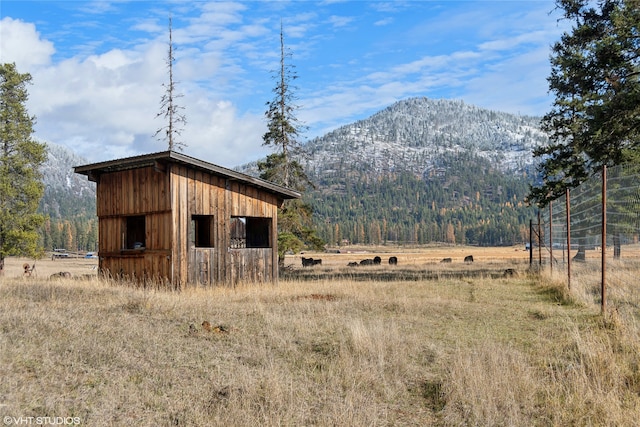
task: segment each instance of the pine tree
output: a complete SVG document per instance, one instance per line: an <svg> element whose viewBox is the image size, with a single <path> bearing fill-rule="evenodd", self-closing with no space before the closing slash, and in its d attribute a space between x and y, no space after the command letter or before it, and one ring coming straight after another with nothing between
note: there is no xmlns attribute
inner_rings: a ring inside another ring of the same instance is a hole
<svg viewBox="0 0 640 427"><path fill-rule="evenodd" d="M172 19L169 17L169 38L168 55L166 60L169 76L169 80L168 84L163 84L166 90L165 94L161 97L161 110L155 117L162 117L167 121L165 126L158 129L154 135L159 141L167 142L169 151L176 150L181 150L187 145L177 139L182 133L182 128L186 123L186 116L180 112L185 108L176 104L175 100L183 95L176 92L176 85L173 74L173 65L175 61L173 52L172 29Z"/></svg>
<svg viewBox="0 0 640 427"><path fill-rule="evenodd" d="M17 72L15 64L1 64L0 69L0 275L4 268L4 261L7 256L25 256L39 258L43 252L38 232L39 228L44 224L45 217L35 213L44 191L40 170L40 166L46 161L46 145L32 140L34 117L29 115L25 105L28 98L26 85L31 82L31 75Z"/></svg>
<svg viewBox="0 0 640 427"><path fill-rule="evenodd" d="M294 189L303 190L311 184L302 167L294 157L300 154L300 143L298 139L304 127L294 114L299 107L295 105L296 97L295 93L296 87L292 84L298 77L292 64L287 63L287 58L291 58L291 53L285 49L283 28L281 22L280 35L280 69L273 75L277 82L273 91L275 95L274 99L266 103L267 109L265 113L268 123L268 130L263 136L263 145L272 146L276 149L276 153L268 156L266 162L259 163L259 168L267 178L278 184Z"/></svg>
<svg viewBox="0 0 640 427"><path fill-rule="evenodd" d="M553 46L551 59L552 71L548 79L550 89L556 96L552 110L543 119L543 129L548 133L551 144L535 151L534 155L543 159L539 169L545 179L542 184L531 189L529 199L538 203L542 206L564 194L566 189L579 185L588 177L605 165L611 166L639 160L640 156L640 126L637 118L640 112L640 2L636 0L604 0L596 4L589 0L557 0L557 6L564 11L564 18L574 21L572 32L563 34L560 41Z"/></svg>
<svg viewBox="0 0 640 427"><path fill-rule="evenodd" d="M295 112L298 107L294 104L296 98L294 93L295 87L291 84L297 77L291 64L286 61L292 55L285 50L283 28L281 22L280 35L280 67L274 76L277 82L273 91L275 95L274 99L266 103L267 107L265 114L268 129L263 138L263 145L275 147L276 152L267 156L266 160L257 162L261 178L289 188L302 192L312 185L301 164L296 160L295 156L300 154L300 143L298 139L304 127L296 118ZM279 232L278 243L278 250L281 262L284 262L284 254L288 251L298 252L305 247L320 249L324 247L324 242L316 235L316 231L312 227L312 207L301 200L287 200L280 209L278 225Z"/></svg>

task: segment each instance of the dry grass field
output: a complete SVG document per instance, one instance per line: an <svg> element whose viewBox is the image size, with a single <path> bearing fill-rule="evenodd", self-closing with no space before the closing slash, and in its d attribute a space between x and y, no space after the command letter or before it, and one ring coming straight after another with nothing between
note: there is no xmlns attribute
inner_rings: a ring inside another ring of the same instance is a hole
<svg viewBox="0 0 640 427"><path fill-rule="evenodd" d="M533 275L526 271L527 252L518 249L436 248L377 251L334 254L304 254L324 259L316 271L342 271L350 260L398 255L399 266L371 267L368 280L341 278L282 280L275 286L242 285L236 288L191 289L177 293L128 288L95 276L96 260L43 260L36 263L37 276L22 277L22 260L9 258L7 273L0 283L0 414L14 424L13 417L74 417L83 426L253 426L258 425L377 426L526 426L640 426L640 293L637 287L638 264L620 261L611 271L610 313L600 316L597 278L592 263L576 266L570 293L560 273ZM443 271L439 280L376 280L377 275L390 269ZM450 277L443 272L464 269L463 256L474 254L474 268L483 273L515 268L514 277L495 277L490 274ZM50 280L49 275L69 270L75 278ZM300 257L289 257L288 262L300 271ZM450 266L439 265L440 258L453 257Z"/></svg>
<svg viewBox="0 0 640 427"><path fill-rule="evenodd" d="M287 256L286 265L301 266L301 257L322 258L322 266L337 267L344 267L350 262L358 262L364 259L380 256L384 264L388 264L389 257L395 255L398 259L398 265L418 267L435 265L445 258L452 258L452 264L461 264L466 256L472 255L475 261L483 263L528 263L529 257L529 252L525 250L524 246L492 247L442 246L425 247L393 246L370 247L366 246L349 246L337 248L328 253L315 253L309 252L302 254Z"/></svg>
<svg viewBox="0 0 640 427"><path fill-rule="evenodd" d="M13 278L24 277L24 265L28 264L32 270L29 276L35 279L48 279L51 275L63 272L69 272L73 277L90 276L97 276L98 259L77 258L71 257L67 259L57 259L53 260L49 257L40 260L36 260L24 258L9 258L6 263L5 270L5 278Z"/></svg>

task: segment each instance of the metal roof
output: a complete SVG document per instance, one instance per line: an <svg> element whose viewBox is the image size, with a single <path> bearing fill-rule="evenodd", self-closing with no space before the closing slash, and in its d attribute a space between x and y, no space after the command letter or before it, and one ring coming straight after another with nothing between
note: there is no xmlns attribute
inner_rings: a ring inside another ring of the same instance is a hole
<svg viewBox="0 0 640 427"><path fill-rule="evenodd" d="M74 167L74 172L88 176L89 180L95 181L98 174L106 173L151 166L161 163L175 163L183 165L229 179L237 181L278 195L285 199L292 199L302 197L300 193L282 186L210 163L173 151L164 151L155 153L131 157Z"/></svg>

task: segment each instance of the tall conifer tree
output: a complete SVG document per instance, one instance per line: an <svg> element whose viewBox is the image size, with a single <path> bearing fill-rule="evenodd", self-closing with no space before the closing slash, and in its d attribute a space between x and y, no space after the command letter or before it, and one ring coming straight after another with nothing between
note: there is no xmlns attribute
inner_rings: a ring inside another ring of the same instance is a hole
<svg viewBox="0 0 640 427"><path fill-rule="evenodd" d="M265 113L268 129L263 138L263 145L275 147L276 152L267 156L266 160L257 162L261 178L302 192L312 185L301 164L296 160L296 156L300 155L300 144L299 137L304 128L295 116L295 112L298 108L295 104L296 97L293 83L298 77L294 70L294 66L286 61L292 54L285 49L283 28L281 22L280 33L280 61L278 71L273 74L277 84L273 90L275 95L273 100L266 103L267 109ZM278 232L278 244L280 260L283 261L284 255L287 251L297 252L306 246L317 250L324 246L324 242L317 236L315 231L312 227L312 207L300 200L290 200L285 202L279 213Z"/></svg>
<svg viewBox="0 0 640 427"><path fill-rule="evenodd" d="M43 225L45 218L36 212L44 191L40 167L46 160L46 145L32 140L33 126L36 118L29 115L25 105L29 95L25 86L31 82L31 75L18 73L15 64L0 64L0 275L4 269L4 261L7 256L26 256L36 258L42 255L43 249L40 245L38 230Z"/></svg>
<svg viewBox="0 0 640 427"><path fill-rule="evenodd" d="M589 0L557 0L557 7L564 11L564 18L573 22L571 33L565 33L552 49L551 61L552 71L548 79L550 91L556 95L552 110L544 116L542 123L550 138L550 144L535 151L534 155L542 159L540 169L544 182L531 189L529 198L543 206L564 193L567 188L575 187L604 165L612 166L640 160L640 155L640 19L640 0L605 0L596 3Z"/></svg>
<svg viewBox="0 0 640 427"><path fill-rule="evenodd" d="M273 99L266 103L267 109L265 113L268 129L263 136L263 145L275 147L276 152L267 157L266 161L259 163L259 167L264 179L267 179L277 184L302 191L309 186L310 182L302 167L294 157L300 153L300 135L304 130L304 126L300 123L295 114L298 107L295 103L296 99L294 82L298 77L292 64L286 61L293 55L285 48L283 28L281 22L280 33L280 61L278 71L273 74L277 84L273 90L275 95Z"/></svg>

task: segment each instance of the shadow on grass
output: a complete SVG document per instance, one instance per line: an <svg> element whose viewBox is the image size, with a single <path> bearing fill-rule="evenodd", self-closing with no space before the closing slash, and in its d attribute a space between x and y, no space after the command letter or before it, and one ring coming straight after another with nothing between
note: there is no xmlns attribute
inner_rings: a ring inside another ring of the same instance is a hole
<svg viewBox="0 0 640 427"><path fill-rule="evenodd" d="M489 278L494 279L518 277L521 273L512 268L474 268L445 270L447 269L406 269L392 268L386 269L380 268L355 267L347 270L341 269L302 269L284 270L280 272L280 279L306 281L333 280L372 281L420 281L427 280L431 281L474 278Z"/></svg>
<svg viewBox="0 0 640 427"><path fill-rule="evenodd" d="M580 305L570 291L564 284L556 283L540 282L538 285L538 293L550 302L564 306L578 306Z"/></svg>

